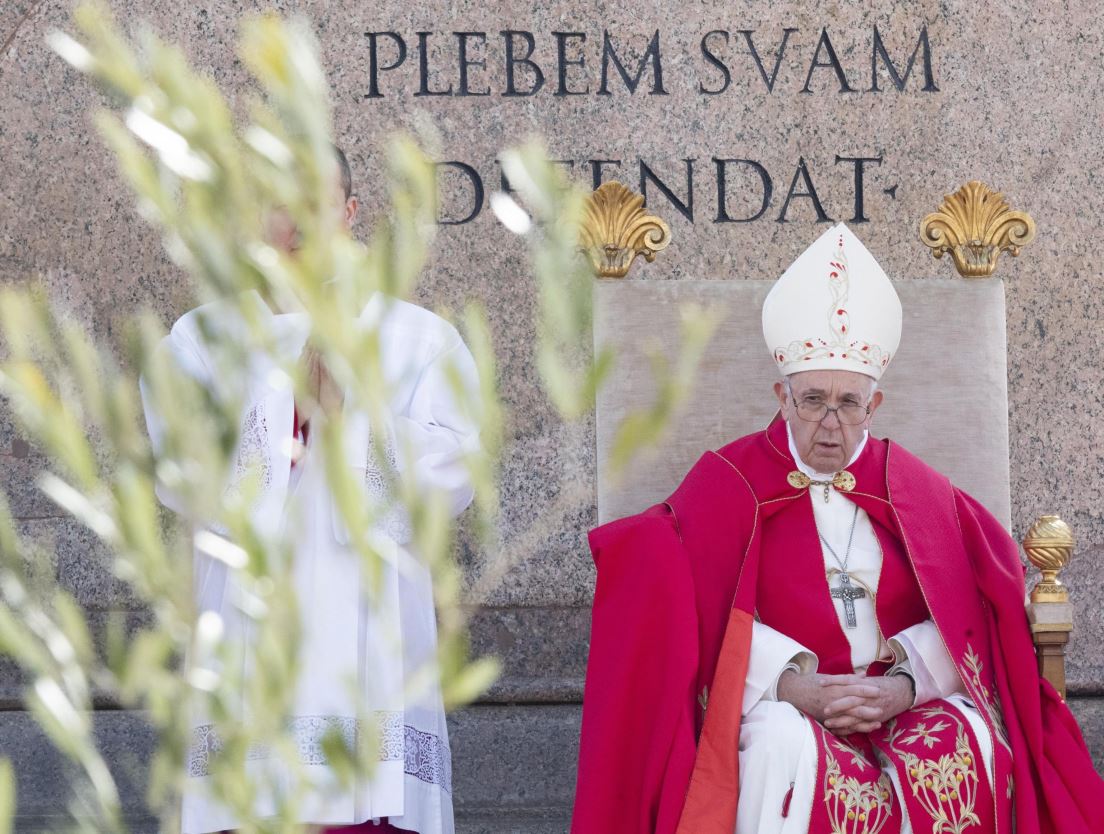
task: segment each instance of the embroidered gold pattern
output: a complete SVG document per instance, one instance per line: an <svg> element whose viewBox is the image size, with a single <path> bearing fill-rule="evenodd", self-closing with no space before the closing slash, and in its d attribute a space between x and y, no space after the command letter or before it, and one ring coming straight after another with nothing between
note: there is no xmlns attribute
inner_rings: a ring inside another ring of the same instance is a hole
<svg viewBox="0 0 1104 834"><path fill-rule="evenodd" d="M939 704L921 709L921 713L929 720L910 727L896 727L896 720L890 723L888 741L891 749L904 764L906 780L913 796L933 820L932 834L959 834L974 826L980 826L980 817L974 812L979 786L979 775L965 724L953 713ZM924 753L946 739L940 735L949 730L955 731L955 750L953 754L945 754L936 759L928 758Z"/></svg>
<svg viewBox="0 0 1104 834"><path fill-rule="evenodd" d="M979 701L989 717L998 739L1005 748L1011 752L1003 719L1003 712L997 695L989 690L982 681L983 662L968 641L964 663L970 673L965 680L975 693L974 698Z"/></svg>
<svg viewBox="0 0 1104 834"><path fill-rule="evenodd" d="M878 834L892 816L894 795L890 778L885 772L881 772L876 782L860 780L852 776L844 777L837 759L833 756L832 747L853 759L856 766L870 768L874 767L859 750L833 737L825 747L826 765L824 789L824 797L833 834Z"/></svg>

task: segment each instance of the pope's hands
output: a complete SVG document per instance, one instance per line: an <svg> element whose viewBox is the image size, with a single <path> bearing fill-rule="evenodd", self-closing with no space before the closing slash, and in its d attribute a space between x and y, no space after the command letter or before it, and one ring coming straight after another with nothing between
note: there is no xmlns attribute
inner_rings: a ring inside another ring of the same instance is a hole
<svg viewBox="0 0 1104 834"><path fill-rule="evenodd" d="M869 732L883 725L912 706L914 698L913 687L909 678L903 675L862 678L867 689L873 688L874 694L863 697L846 695L827 706L824 727L840 737L855 732ZM858 676L843 676L849 678Z"/></svg>
<svg viewBox="0 0 1104 834"><path fill-rule="evenodd" d="M851 674L847 675L803 674L788 670L779 679L777 690L779 700L788 702L820 723L833 734L843 736L856 732L871 732L912 706L913 699L912 684L906 676L872 677Z"/></svg>

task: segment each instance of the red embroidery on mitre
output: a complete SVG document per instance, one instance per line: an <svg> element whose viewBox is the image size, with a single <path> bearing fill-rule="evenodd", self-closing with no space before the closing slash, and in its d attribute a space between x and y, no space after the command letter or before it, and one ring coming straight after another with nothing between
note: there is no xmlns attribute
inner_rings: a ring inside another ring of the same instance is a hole
<svg viewBox="0 0 1104 834"><path fill-rule="evenodd" d="M850 286L848 261L841 236L838 240L838 249L834 260L829 261L828 279L832 296L829 311L829 328L832 332L832 342L816 337L795 340L787 347L777 347L773 352L780 367L790 362L805 361L822 358L835 359L837 351L842 359L854 359L858 364L867 365L871 363L850 354L847 349L857 346L857 342L848 343L845 337L850 328L849 315L846 304ZM879 346L864 343L863 352L872 352L883 369L888 363L892 355Z"/></svg>

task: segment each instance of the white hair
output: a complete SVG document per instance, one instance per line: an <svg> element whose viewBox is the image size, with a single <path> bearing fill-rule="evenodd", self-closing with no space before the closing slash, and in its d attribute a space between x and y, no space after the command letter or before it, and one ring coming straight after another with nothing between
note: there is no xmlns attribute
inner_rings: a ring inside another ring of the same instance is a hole
<svg viewBox="0 0 1104 834"><path fill-rule="evenodd" d="M791 377L795 374L789 374L782 377L780 381L784 386L788 394L792 397ZM866 376L866 378L871 384L871 386L868 394L868 398L872 398L874 394L878 389L879 382L872 377Z"/></svg>

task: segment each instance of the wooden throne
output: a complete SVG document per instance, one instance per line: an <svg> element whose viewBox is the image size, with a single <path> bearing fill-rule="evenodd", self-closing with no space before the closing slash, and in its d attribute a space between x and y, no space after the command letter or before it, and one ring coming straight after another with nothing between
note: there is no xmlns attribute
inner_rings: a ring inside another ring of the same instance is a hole
<svg viewBox="0 0 1104 834"><path fill-rule="evenodd" d="M671 242L671 231L661 218L648 214L641 196L620 183L608 182L590 195L579 238L599 279L594 288L595 343L616 348L619 368L597 397L598 511L602 523L664 500L702 451L764 427L775 412L770 396L751 396L751 392L767 392L777 374L759 341L759 311L772 280L718 280L642 281L626 277L638 255L650 262ZM897 439L982 502L1009 529L1011 521L1004 286L994 273L1002 251L1017 255L1035 236L1035 224L1027 214L1010 210L1003 196L979 182L971 182L945 198L940 208L920 221L920 238L938 259L949 253L961 278L894 281L905 310L905 333L894 367L882 386L890 395L880 411L875 433ZM640 462L614 482L605 467L615 429L626 414L652 403L655 393L647 355L677 340L680 305L686 302L723 309L725 316L701 364L691 401L682 410L658 454ZM1022 539L1028 560L1043 573L1026 602L1041 672L1065 698L1065 647L1072 629L1072 607L1058 574L1069 563L1074 543L1069 527L1055 515L1042 515ZM930 383L933 367L940 373L939 394L932 396Z"/></svg>

